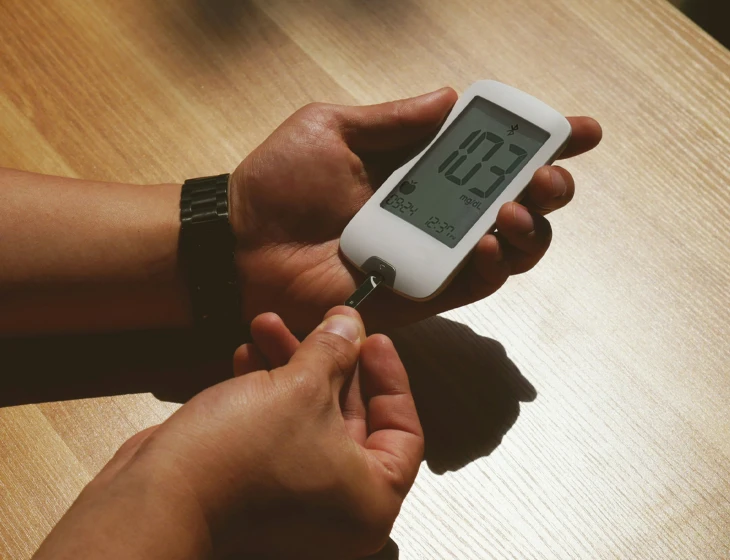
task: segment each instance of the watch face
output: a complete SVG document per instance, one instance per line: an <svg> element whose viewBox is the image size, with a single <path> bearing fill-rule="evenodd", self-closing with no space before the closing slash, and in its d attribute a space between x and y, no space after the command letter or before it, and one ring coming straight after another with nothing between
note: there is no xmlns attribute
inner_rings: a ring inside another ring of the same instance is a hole
<svg viewBox="0 0 730 560"><path fill-rule="evenodd" d="M481 97L475 97L383 201L381 207L452 248L456 245L507 187L513 179L549 138L550 134L532 123Z"/></svg>

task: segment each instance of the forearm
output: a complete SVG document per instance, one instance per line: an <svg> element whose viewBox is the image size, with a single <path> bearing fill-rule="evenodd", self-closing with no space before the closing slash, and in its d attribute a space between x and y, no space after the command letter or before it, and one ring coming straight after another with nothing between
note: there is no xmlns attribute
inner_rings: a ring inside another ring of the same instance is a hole
<svg viewBox="0 0 730 560"><path fill-rule="evenodd" d="M184 326L190 322L188 298L178 264L179 208L180 184L146 186L92 182L0 169L0 335L15 335Z"/></svg>
<svg viewBox="0 0 730 560"><path fill-rule="evenodd" d="M148 471L132 468L107 481L98 476L83 492L46 539L36 554L33 560L119 560L133 558L141 560L199 560L211 557L212 544L206 522L197 503L179 489L173 488L162 472Z"/></svg>

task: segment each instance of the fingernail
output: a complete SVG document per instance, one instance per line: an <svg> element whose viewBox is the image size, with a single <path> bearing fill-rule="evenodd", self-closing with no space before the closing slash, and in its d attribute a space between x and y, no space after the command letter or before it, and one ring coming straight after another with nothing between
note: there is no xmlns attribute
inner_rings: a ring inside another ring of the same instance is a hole
<svg viewBox="0 0 730 560"><path fill-rule="evenodd" d="M325 332L334 334L354 343L360 338L360 327L358 322L353 318L343 315L335 315L330 317L321 325L321 329Z"/></svg>
<svg viewBox="0 0 730 560"><path fill-rule="evenodd" d="M514 217L515 223L518 229L527 233L528 233L534 230L534 222L532 217L528 211L522 206L518 204L514 204L513 207Z"/></svg>
<svg viewBox="0 0 730 560"><path fill-rule="evenodd" d="M553 198L560 198L566 195L568 186L562 174L557 170L552 167L550 171L553 189Z"/></svg>

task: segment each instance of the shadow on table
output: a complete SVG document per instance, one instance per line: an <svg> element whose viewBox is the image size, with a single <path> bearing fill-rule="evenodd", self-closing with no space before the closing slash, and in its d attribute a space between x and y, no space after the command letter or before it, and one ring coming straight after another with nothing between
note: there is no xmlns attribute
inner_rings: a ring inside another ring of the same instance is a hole
<svg viewBox="0 0 730 560"><path fill-rule="evenodd" d="M437 474L457 470L472 461L490 454L500 443L519 415L519 403L534 400L536 391L507 356L504 347L494 340L477 335L468 327L439 316L401 330L391 336L407 369L426 439L425 459L430 469ZM390 538L385 548L367 560L399 560L399 546ZM235 560L265 560L262 558L240 557Z"/></svg>
<svg viewBox="0 0 730 560"><path fill-rule="evenodd" d="M388 541L383 549L374 555L368 556L365 560L399 560L399 549L396 543L390 537Z"/></svg>
<svg viewBox="0 0 730 560"><path fill-rule="evenodd" d="M457 470L477 458L488 455L498 446L519 415L520 403L536 399L536 391L506 354L504 347L495 340L480 336L468 327L437 316L402 330L392 337L411 379L412 389L423 428L426 442L425 459L430 469L437 474Z"/></svg>
<svg viewBox="0 0 730 560"><path fill-rule="evenodd" d="M392 336L408 372L426 440L425 460L432 471L439 474L459 469L477 458L488 455L498 446L519 415L519 403L534 400L536 391L508 357L502 345L491 339L479 336L468 327L440 317L436 317L400 330ZM204 388L229 377L231 369L229 354L213 359L195 352L196 345L190 331L175 331L44 338L0 341L0 407L33 403L145 392L151 392L162 400L182 403ZM388 545L370 560L398 560L398 545L390 539Z"/></svg>
<svg viewBox="0 0 730 560"><path fill-rule="evenodd" d="M707 32L726 47L730 48L730 16L730 5L727 1L709 0L672 0L684 13Z"/></svg>
<svg viewBox="0 0 730 560"><path fill-rule="evenodd" d="M24 404L146 392L151 392L161 400L182 403L206 387L230 377L230 351L202 354L196 351L199 347L190 331L151 332L6 340L0 341L0 407ZM479 336L467 327L439 316L395 332L392 337L410 376L413 391L426 439L426 462L433 472L440 473L455 470L494 450L518 417L520 402L533 400L537 393L508 357L502 345L491 339Z"/></svg>
<svg viewBox="0 0 730 560"><path fill-rule="evenodd" d="M152 392L163 401L184 402L203 389L230 376L230 352L201 355L198 345L189 331L155 331L132 333L96 335L46 337L41 338L0 340L0 407L25 404L127 394Z"/></svg>
<svg viewBox="0 0 730 560"><path fill-rule="evenodd" d="M399 547L390 537L384 548L376 554L362 558L362 560L399 560ZM239 555L233 554L233 555L226 557L225 560L277 560L278 557L263 555Z"/></svg>

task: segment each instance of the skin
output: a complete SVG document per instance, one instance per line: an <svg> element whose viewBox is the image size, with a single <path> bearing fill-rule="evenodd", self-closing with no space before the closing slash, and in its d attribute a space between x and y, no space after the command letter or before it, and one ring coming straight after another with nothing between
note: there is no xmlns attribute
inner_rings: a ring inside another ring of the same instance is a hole
<svg viewBox="0 0 730 560"><path fill-rule="evenodd" d="M424 447L423 436L405 371L390 340L383 335L367 336L357 311L340 306L330 311L322 324L299 344L277 315L268 314L255 320L253 330L262 345L251 344L238 352L235 364L236 377L201 392L161 425L141 432L128 441L72 506L37 552L35 559L148 558L216 558L234 554L262 554L278 558L356 559L381 549L419 469ZM272 366L254 370L253 354Z"/></svg>
<svg viewBox="0 0 730 560"><path fill-rule="evenodd" d="M417 472L423 452L423 437L405 371L389 339L381 334L368 337L358 312L337 306L362 278L342 260L337 239L348 221L389 174L433 137L458 97L449 87L420 97L365 107L312 104L294 114L236 168L230 183L231 222L237 245L235 257L243 299L242 320L251 323L253 342L240 347L233 358L235 377L201 392L163 423L133 436L82 493L37 552L36 559L139 558L217 558L236 553L305 558L359 558L382 547ZM8 170L0 170L0 262L0 334L8 335L186 326L192 321L177 257L179 185L140 186L86 182ZM575 194L572 176L554 165L537 171L521 204L503 205L497 219L498 233L483 236L464 269L444 293L426 304L407 301L382 290L368 300L364 313L370 332L413 321L486 297L499 288L509 276L530 270L547 251L552 233L545 215L566 205ZM574 134L563 155L571 158L599 143L602 129L591 118L570 118ZM300 344L296 335L312 331Z"/></svg>
<svg viewBox="0 0 730 560"><path fill-rule="evenodd" d="M317 104L307 106L294 114L242 162L232 177L235 230L239 232L238 269L247 281L243 291L244 316L252 317L266 311L276 311L294 331L307 332L324 310L347 299L364 277L347 264L338 249L341 230L393 170L426 144L438 130L458 97L454 90L447 88L415 98L367 107L351 107ZM382 289L362 308L367 325L377 330L412 322L488 297L512 275L528 271L545 255L551 240L551 228L545 215L566 205L573 197L576 188L571 174L559 166L546 166L537 171L521 204L509 203L502 206L497 219L498 234L485 235L477 245L464 269L444 292L429 302L412 302ZM571 157L592 149L601 139L600 125L588 117L571 117L572 138L561 157Z"/></svg>
<svg viewBox="0 0 730 560"><path fill-rule="evenodd" d="M458 96L449 87L416 98L363 107L311 104L294 113L239 165L232 176L230 186L231 225L237 241L236 262L243 303L242 318L246 323L267 310L277 312L292 330L302 336L314 327L328 309L345 301L363 277L346 264L338 248L338 238L344 226L393 170L426 144L438 130ZM185 282L177 259L180 184L143 186L82 181L0 169L0 263L0 336L188 326L192 323ZM427 303L410 302L381 289L369 299L362 312L370 330L382 331L485 298L499 288L509 276L530 270L542 257L550 244L551 230L545 215L568 204L576 188L569 172L554 165L537 171L521 204L504 204L497 218L498 235L487 234L476 247L463 270L443 293ZM571 117L572 137L562 156L571 158L596 146L601 138L600 125L588 117Z"/></svg>

